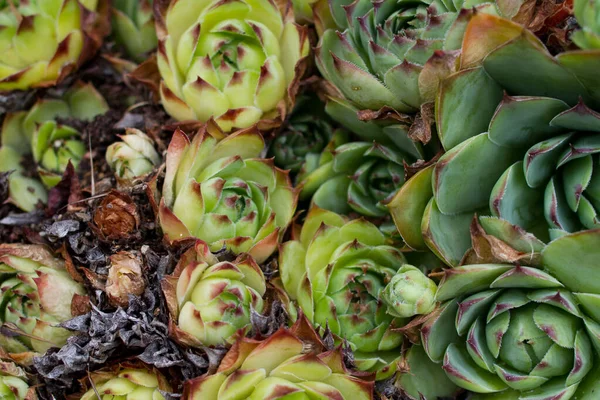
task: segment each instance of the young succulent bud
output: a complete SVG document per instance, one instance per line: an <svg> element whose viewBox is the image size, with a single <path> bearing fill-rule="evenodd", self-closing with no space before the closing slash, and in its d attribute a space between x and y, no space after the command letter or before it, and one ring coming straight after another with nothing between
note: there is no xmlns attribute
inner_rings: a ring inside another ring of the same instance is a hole
<svg viewBox="0 0 600 400"><path fill-rule="evenodd" d="M263 299L266 289L265 278L260 268L251 256L245 254L230 262L226 261L221 262L211 253L207 244L198 240L194 247L184 254L176 268L174 276L167 277L163 285L166 297L174 300L169 303L178 305L171 310L172 317L177 320L177 326L174 330L176 337L186 344L211 346L231 343L240 336L244 337L251 327L251 312L263 313Z"/></svg>
<svg viewBox="0 0 600 400"><path fill-rule="evenodd" d="M144 365L124 363L121 365L117 365L109 369L97 371L91 374L89 378L93 383L93 387L83 394L80 400L106 400L123 399L164 400L165 398L161 392L166 392L171 390L168 382L164 376L155 369L151 369Z"/></svg>
<svg viewBox="0 0 600 400"><path fill-rule="evenodd" d="M126 134L120 136L121 140L112 144L107 148L106 155L106 159L108 163L118 179L125 180L132 180L143 176L151 172L161 161L161 157L155 149L153 141L146 134L139 130L135 129L127 129Z"/></svg>
<svg viewBox="0 0 600 400"><path fill-rule="evenodd" d="M382 292L382 298L388 306L388 313L397 317L406 318L431 312L435 306L435 296L437 289L437 285L417 268L410 265L403 265Z"/></svg>

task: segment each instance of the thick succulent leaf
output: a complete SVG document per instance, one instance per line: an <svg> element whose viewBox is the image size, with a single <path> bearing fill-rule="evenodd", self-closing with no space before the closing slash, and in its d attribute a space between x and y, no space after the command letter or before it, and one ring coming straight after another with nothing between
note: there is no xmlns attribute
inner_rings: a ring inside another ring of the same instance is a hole
<svg viewBox="0 0 600 400"><path fill-rule="evenodd" d="M432 186L432 177L434 166L432 165L417 173L401 186L398 192L387 205L396 226L405 243L412 248L418 250L424 250L427 248L421 231L421 223L426 207L433 195Z"/></svg>
<svg viewBox="0 0 600 400"><path fill-rule="evenodd" d="M539 237L545 238L547 227L542 208L540 206L543 202L543 197L544 193L543 189L533 189L527 184L522 162L517 162L508 168L496 183L493 188L490 196L489 205L493 216L498 217L535 234Z"/></svg>
<svg viewBox="0 0 600 400"><path fill-rule="evenodd" d="M566 385L572 385L578 383L594 368L593 350L591 342L584 330L579 330L577 334L574 345L574 362L570 367L572 368L567 378Z"/></svg>
<svg viewBox="0 0 600 400"><path fill-rule="evenodd" d="M561 347L573 349L578 328L580 325L580 319L553 306L543 304L538 306L534 312L534 320L537 326L548 335L548 337Z"/></svg>
<svg viewBox="0 0 600 400"><path fill-rule="evenodd" d="M596 154L600 152L600 135L586 136L576 137L570 144L569 148L565 150L559 159L558 166L562 166L573 160L581 158L591 154Z"/></svg>
<svg viewBox="0 0 600 400"><path fill-rule="evenodd" d="M565 68L575 75L580 82L582 82L586 89L585 93L589 96L582 96L585 102L588 98L590 104L596 107L600 107L600 83L597 72L600 68L600 54L596 51L581 51L577 52L573 51L560 54L556 57L559 63Z"/></svg>
<svg viewBox="0 0 600 400"><path fill-rule="evenodd" d="M575 159L569 162L564 166L563 173L563 183L566 199L569 206L572 211L576 212L578 209L582 198L582 192L585 191L591 180L593 169L593 160L591 154L584 157Z"/></svg>
<svg viewBox="0 0 600 400"><path fill-rule="evenodd" d="M431 198L424 212L421 228L422 235L427 246L442 260L448 265L455 266L459 264L465 253L471 246L471 240L469 235L470 225L473 218L474 214L469 212L453 215L447 215L441 212L435 200Z"/></svg>
<svg viewBox="0 0 600 400"><path fill-rule="evenodd" d="M439 364L434 363L430 360L422 347L415 345L408 350L405 357L409 370L406 372L402 372L396 383L404 391L414 398L419 398L420 395L428 398L452 397L459 388L452 383L444 372Z"/></svg>
<svg viewBox="0 0 600 400"><path fill-rule="evenodd" d="M527 96L543 96L562 100L571 106L577 104L580 96L586 93L585 89L572 73L563 67L546 51L541 47L538 39L529 32L524 30L524 34L493 51L485 58L484 65L485 71L497 82L510 93L516 93Z"/></svg>
<svg viewBox="0 0 600 400"><path fill-rule="evenodd" d="M569 207L561 181L559 177L555 176L549 182L545 189L544 198L544 213L546 220L551 227L568 232L574 232L580 229L581 224L577 216Z"/></svg>
<svg viewBox="0 0 600 400"><path fill-rule="evenodd" d="M433 182L436 202L441 212L445 214L456 214L471 211L475 211L479 208L486 207L489 201L489 196L496 182L502 175L506 169L520 158L520 153L511 148L498 146L491 141L487 133L482 133L465 141L442 156L437 163L434 171ZM463 196L457 196L458 192Z"/></svg>
<svg viewBox="0 0 600 400"><path fill-rule="evenodd" d="M463 266L445 270L444 275L436 293L436 300L441 301L456 298L462 295L476 293L480 291L488 289L490 286L498 277L514 268L512 265L496 264L478 264Z"/></svg>
<svg viewBox="0 0 600 400"><path fill-rule="evenodd" d="M499 145L517 148L529 147L543 140L551 138L562 132L563 128L549 124L556 115L568 109L568 105L562 101L554 98L534 97L511 97L505 95L491 120L489 128L489 137L491 141Z"/></svg>
<svg viewBox="0 0 600 400"><path fill-rule="evenodd" d="M496 365L497 374L502 380L507 385L512 388L520 391L524 391L531 390L537 388L549 380L543 377L528 375L512 369L498 365Z"/></svg>
<svg viewBox="0 0 600 400"><path fill-rule="evenodd" d="M574 295L577 300L579 304L586 313L596 321L600 321L600 294L584 293L574 293Z"/></svg>
<svg viewBox="0 0 600 400"><path fill-rule="evenodd" d="M597 262L600 257L600 231L598 230L580 232L565 236L555 240L549 244L542 252L542 258L544 265L552 275L553 275L572 291L577 292L600 294L600 280L596 279L598 273Z"/></svg>
<svg viewBox="0 0 600 400"><path fill-rule="evenodd" d="M570 131L577 131L600 132L600 114L586 106L581 100L576 106L557 115L553 118L550 124L557 127L561 127Z"/></svg>
<svg viewBox="0 0 600 400"><path fill-rule="evenodd" d="M522 229L504 220L493 217L481 216L479 219L480 223L486 232L487 233L496 237L510 245L515 249L524 253L531 253L533 255L542 251L546 243L544 243L531 234L526 232Z"/></svg>
<svg viewBox="0 0 600 400"><path fill-rule="evenodd" d="M342 174L334 177L326 181L317 189L312 198L313 203L322 208L336 212L336 213L345 214L349 213L351 209L348 204L348 191L351 180L347 176Z"/></svg>
<svg viewBox="0 0 600 400"><path fill-rule="evenodd" d="M486 371L478 366L470 357L465 349L455 344L451 344L448 349L444 357L443 367L450 379L458 385L469 390L479 393L492 393L505 390L507 386L496 375Z"/></svg>
<svg viewBox="0 0 600 400"><path fill-rule="evenodd" d="M485 329L485 318L478 318L469 330L466 339L466 349L471 358L479 367L492 373L495 373L494 366L495 360L487 345L487 341Z"/></svg>
<svg viewBox="0 0 600 400"><path fill-rule="evenodd" d="M560 135L538 143L531 147L525 154L523 166L526 180L528 185L532 188L536 188L546 184L551 177L555 174L559 160L564 150L568 148L572 134Z"/></svg>
<svg viewBox="0 0 600 400"><path fill-rule="evenodd" d="M534 289L551 288L556 288L564 286L560 282L550 275L541 270L534 268L517 266L498 277L490 285L491 288L530 288Z"/></svg>
<svg viewBox="0 0 600 400"><path fill-rule="evenodd" d="M564 381L560 380L553 380L538 388L528 392L520 397L520 400L538 400L561 399L571 399L576 391L579 384L575 384L570 386L565 386Z"/></svg>
<svg viewBox="0 0 600 400"><path fill-rule="evenodd" d="M502 98L502 88L486 74L482 68L474 68L458 72L443 80L436 101L436 122L438 133L444 149L449 150L472 137L487 131L491 119Z"/></svg>
<svg viewBox="0 0 600 400"><path fill-rule="evenodd" d="M523 34L524 29L520 24L486 13L476 13L472 18L466 29L462 45L461 69L472 68L480 65L487 55L493 50L507 42ZM543 46L540 42L538 47L543 48Z"/></svg>
<svg viewBox="0 0 600 400"><path fill-rule="evenodd" d="M421 340L424 350L432 361L438 363L442 361L447 348L452 343L458 342L461 340L455 328L455 317L458 310L458 301L455 299L446 303L434 311L423 325L421 329Z"/></svg>
<svg viewBox="0 0 600 400"><path fill-rule="evenodd" d="M456 329L459 334L462 335L466 334L473 326L476 322L477 318L485 312L500 293L500 290L484 290L459 301L459 310L456 316Z"/></svg>
<svg viewBox="0 0 600 400"><path fill-rule="evenodd" d="M594 400L600 390L600 368L592 368L590 372L586 376L582 382L576 387L575 396L573 396L579 400ZM598 357L594 357L594 365L598 365Z"/></svg>

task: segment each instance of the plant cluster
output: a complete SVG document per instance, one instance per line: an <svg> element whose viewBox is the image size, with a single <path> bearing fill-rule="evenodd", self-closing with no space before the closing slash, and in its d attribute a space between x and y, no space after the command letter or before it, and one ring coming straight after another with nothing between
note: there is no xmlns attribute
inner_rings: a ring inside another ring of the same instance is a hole
<svg viewBox="0 0 600 400"><path fill-rule="evenodd" d="M600 0L0 0L0 375L0 398L12 400L80 399L85 400L598 400L600 385Z"/></svg>

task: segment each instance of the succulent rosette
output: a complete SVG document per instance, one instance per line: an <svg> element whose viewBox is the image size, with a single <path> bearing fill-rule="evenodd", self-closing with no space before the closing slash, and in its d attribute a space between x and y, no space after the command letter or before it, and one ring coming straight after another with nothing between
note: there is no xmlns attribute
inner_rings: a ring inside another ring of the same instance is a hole
<svg viewBox="0 0 600 400"><path fill-rule="evenodd" d="M164 400L165 396L161 392L169 392L171 389L167 380L159 371L137 363L124 363L113 367L91 373L88 378L93 384L89 390L82 395L81 400L105 400L124 399L133 400L137 399L144 400Z"/></svg>
<svg viewBox="0 0 600 400"><path fill-rule="evenodd" d="M406 264L402 266L392 278L390 282L384 289L382 293L382 299L385 301L389 308L388 312L395 317L406 318L422 314L427 314L434 310L435 306L435 294L437 290L437 286L434 281L429 278L419 269L411 265Z"/></svg>
<svg viewBox="0 0 600 400"><path fill-rule="evenodd" d="M0 361L0 398L7 400L37 400L37 396L34 388L29 386L27 376L24 370L11 361Z"/></svg>
<svg viewBox="0 0 600 400"><path fill-rule="evenodd" d="M220 261L210 250L207 244L198 240L181 258L172 276L167 276L163 282L163 289L169 301L170 312L177 325L171 328L178 340L187 344L210 346L230 344L240 337L244 337L251 329L251 312L263 313L263 299L266 289L266 282L263 273L252 257L246 254L241 255L234 261Z"/></svg>
<svg viewBox="0 0 600 400"><path fill-rule="evenodd" d="M47 122L59 119L77 119L85 121L90 121L99 115L106 113L109 108L105 100L92 84L77 82L62 93L60 98L45 97L40 99L28 110L9 113L5 116L2 127L2 147L8 146L23 154L35 153L37 149L32 144L37 130Z"/></svg>
<svg viewBox="0 0 600 400"><path fill-rule="evenodd" d="M340 348L330 351L325 351L324 346L305 318L301 317L291 329L281 328L263 342L245 338L235 343L221 363L216 373L193 379L185 383L184 399L196 400L250 399L254 400L275 398L283 400L333 399L346 400L373 400L374 385L366 374L349 371L345 366Z"/></svg>
<svg viewBox="0 0 600 400"><path fill-rule="evenodd" d="M306 168L298 175L298 181L301 188L300 199L310 200L319 207L342 214L354 212L369 218L387 218L390 213L386 204L405 182L405 164L411 164L417 160L428 157L430 148L410 139L408 125L402 122L387 124L371 121L360 121L357 116L358 110L346 101L339 99L330 99L326 106L327 113L331 115L348 130L337 130L328 146L323 150L317 162L306 163ZM392 223L387 221L381 224L381 229L390 235L396 231Z"/></svg>
<svg viewBox="0 0 600 400"><path fill-rule="evenodd" d="M106 0L59 0L55 1L41 0L5 0L0 3L0 51L3 55L0 64L0 92L52 86L65 77L93 55L101 45L103 38L111 30L108 21L109 6Z"/></svg>
<svg viewBox="0 0 600 400"><path fill-rule="evenodd" d="M9 244L0 244L0 267L1 321L4 329L11 332L11 335L0 335L0 345L9 353L25 353L32 351L42 353L51 347L62 346L70 335L69 331L56 325L74 317L73 312L73 303L78 295L82 299L86 293L82 285L74 281L67 271L63 260L55 257L45 246L39 245Z"/></svg>
<svg viewBox="0 0 600 400"><path fill-rule="evenodd" d="M431 101L428 88L435 85L436 63L427 63L436 51L450 51L460 49L465 26L474 11L496 13L500 12L494 3L479 0L450 2L384 0L380 3L367 0L330 0L330 7L335 23L339 30L329 29L323 33L316 52L317 65L322 75L338 89L356 108L376 110L387 107L402 113L416 112L424 102Z"/></svg>
<svg viewBox="0 0 600 400"><path fill-rule="evenodd" d="M59 124L53 121L47 121L40 126L36 131L32 139L33 156L35 161L38 165L38 172L43 183L48 187L53 187L61 180L62 174L70 163L77 169L81 160L87 151L86 145L82 142L80 133L75 129L65 125Z"/></svg>
<svg viewBox="0 0 600 400"><path fill-rule="evenodd" d="M127 181L142 177L150 173L161 161L161 157L154 147L154 142L144 133L137 129L130 128L126 130L126 134L119 136L121 140L110 145L106 151L106 160L117 178L121 180Z"/></svg>
<svg viewBox="0 0 600 400"><path fill-rule="evenodd" d="M260 155L265 145L261 134L254 128L239 131L218 141L207 132L212 129L210 125L204 125L191 142L182 131L176 131L168 148L166 159L166 171L159 213L160 224L167 239L171 241L193 237L206 241L213 252L225 248L236 254L247 252L259 263L264 262L275 250L296 209L297 193L291 185L288 173L274 167L272 160L261 159Z"/></svg>
<svg viewBox="0 0 600 400"><path fill-rule="evenodd" d="M153 0L112 0L112 18L113 34L117 42L122 45L130 56L137 61L143 61L146 55L157 47L158 40L156 33L153 12Z"/></svg>
<svg viewBox="0 0 600 400"><path fill-rule="evenodd" d="M574 14L581 29L576 31L572 34L571 38L581 49L600 49L600 4L594 0L574 0Z"/></svg>
<svg viewBox="0 0 600 400"><path fill-rule="evenodd" d="M469 230L474 214L491 215L498 218L486 220L486 229L501 231L505 222L531 233L544 242L569 232L597 228L600 202L600 175L597 168L600 143L600 98L596 89L600 81L595 71L600 64L600 51L568 52L553 58L534 35L517 24L492 15L478 14L471 19L466 31L459 70L442 81L436 104L436 123L440 140L446 151L436 164L420 171L407 182L390 204L398 229L409 246L418 249L429 247L449 265L457 265L471 244Z"/></svg>
<svg viewBox="0 0 600 400"><path fill-rule="evenodd" d="M268 155L273 158L276 165L284 170L288 170L294 175L315 169L318 164L321 153L332 139L335 129L332 122L324 111L324 104L314 95L304 95L299 97L286 125L274 138L269 148Z"/></svg>
<svg viewBox="0 0 600 400"><path fill-rule="evenodd" d="M163 106L171 116L179 120L197 120L205 122L213 118L224 131L246 128L262 120L262 128L277 126L285 117L286 110L293 104L298 81L304 70L304 63L309 51L308 31L295 23L291 8L279 9L275 2L268 0L249 0L232 2L212 1L181 0L168 2L158 8L156 23L159 42L158 51L158 66L162 79L160 91Z"/></svg>
<svg viewBox="0 0 600 400"><path fill-rule="evenodd" d="M484 264L466 265L444 271L436 296L443 303L440 309L434 311L421 330L422 342L427 353L433 361L442 363L447 376L459 386L479 394L476 399L502 399L511 400L592 399L597 396L598 382L596 374L600 344L600 317L598 310L600 287L595 277L600 246L600 230L573 233L553 241L542 250L542 268L536 268L505 264Z"/></svg>
<svg viewBox="0 0 600 400"><path fill-rule="evenodd" d="M40 182L26 174L22 165L24 155L32 154L38 166L39 175L45 186L51 187L58 183L69 161L76 167L88 148L81 142L79 132L69 126L57 123L56 119L61 118L65 119L72 118L88 121L108 110L107 103L91 84L78 82L63 93L62 99L45 98L39 99L29 110L7 113L3 121L1 133L2 144L1 151L0 172L14 171L9 177L9 201L21 209L28 212L33 210L39 202L44 203L48 200L46 190Z"/></svg>
<svg viewBox="0 0 600 400"><path fill-rule="evenodd" d="M309 211L298 237L281 245L279 260L279 270L285 290L297 303L307 317L314 325L323 329L327 327L339 338L347 340L353 350L357 367L361 370L377 372L380 380L395 373L395 361L400 355L400 346L404 336L398 331L408 320L391 316L382 298L383 290L406 261L400 250L386 244L386 238L375 225L361 219L350 221L335 213L314 207Z"/></svg>

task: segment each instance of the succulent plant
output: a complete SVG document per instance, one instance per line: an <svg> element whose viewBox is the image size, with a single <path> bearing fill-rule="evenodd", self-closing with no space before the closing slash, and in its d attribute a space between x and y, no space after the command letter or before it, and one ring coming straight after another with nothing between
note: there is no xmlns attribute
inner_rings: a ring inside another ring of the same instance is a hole
<svg viewBox="0 0 600 400"><path fill-rule="evenodd" d="M146 55L157 47L158 41L154 25L153 6L153 0L113 0L112 19L113 33L117 42L125 48L129 56L138 61L143 61Z"/></svg>
<svg viewBox="0 0 600 400"><path fill-rule="evenodd" d="M397 318L390 314L382 298L383 290L406 261L400 250L385 244L386 239L376 226L361 219L348 222L343 216L314 206L309 212L298 237L281 245L279 260L279 270L285 290L314 325L322 329L329 328L333 334L348 341L354 352L356 365L360 370L378 372L378 379L383 379L394 374L403 336L397 329L402 327L408 319Z"/></svg>
<svg viewBox="0 0 600 400"><path fill-rule="evenodd" d="M407 318L421 314L427 314L433 311L435 307L435 295L437 287L434 281L429 278L419 269L411 265L406 264L401 267L384 289L382 293L382 298L388 306L388 313L399 318Z"/></svg>
<svg viewBox="0 0 600 400"><path fill-rule="evenodd" d="M197 120L205 122L213 118L222 129L228 132L237 128L247 128L262 120L264 126L278 125L285 116L285 110L292 105L298 80L303 72L302 62L309 53L307 29L294 23L292 10L280 10L275 3L267 0L249 0L234 2L179 0L164 3L157 14L158 52L158 66L162 80L160 87L161 102L169 114L179 120Z"/></svg>
<svg viewBox="0 0 600 400"><path fill-rule="evenodd" d="M240 255L236 260L219 262L218 258L211 252L207 244L199 240L180 259L173 275L166 277L163 283L164 292L169 301L171 315L178 325L172 329L179 340L187 344L209 346L230 344L251 330L251 312L263 313L263 299L266 289L265 277L256 262L247 254Z"/></svg>
<svg viewBox="0 0 600 400"><path fill-rule="evenodd" d="M479 14L472 18L467 28L462 53L460 69L442 82L436 105L436 123L440 139L446 151L436 164L420 171L408 181L389 204L400 232L409 246L420 250L426 245L450 265L457 265L471 244L469 229L474 214L495 216L501 219L488 219L490 225L503 224L502 220L530 232L543 242L569 232L600 227L597 216L600 198L597 154L600 150L600 118L599 113L600 97L595 89L600 83L593 71L600 63L600 52L568 52L552 57L537 38L519 25L495 16Z"/></svg>
<svg viewBox="0 0 600 400"><path fill-rule="evenodd" d="M63 93L60 99L47 97L39 99L29 110L9 113L4 118L1 134L3 147L10 147L22 154L35 153L38 149L32 147L34 136L39 127L43 126L45 122L54 121L59 118L64 119L72 118L86 121L90 121L98 115L106 113L109 108L105 100L92 84L77 82Z"/></svg>
<svg viewBox="0 0 600 400"><path fill-rule="evenodd" d="M571 38L576 45L583 49L600 49L600 4L594 0L574 0L574 14L581 29L576 31L572 34Z"/></svg>
<svg viewBox="0 0 600 400"><path fill-rule="evenodd" d="M433 361L442 363L448 377L459 386L480 394L476 399L533 399L546 400L593 399L597 390L597 366L600 343L598 303L600 288L595 277L600 246L600 232L596 230L570 234L555 240L546 246L542 252L541 268L504 264L466 265L444 271L435 299L444 303L435 311L421 329L422 342L427 353Z"/></svg>
<svg viewBox="0 0 600 400"><path fill-rule="evenodd" d="M62 346L70 335L70 332L56 325L74 317L73 313L76 297L84 298L85 291L82 285L74 281L67 271L63 260L55 257L45 246L39 245L11 244L0 244L0 287L2 312L0 319L5 330L10 331L11 335L0 335L0 345L9 353L26 353L32 350L41 353L54 346Z"/></svg>
<svg viewBox="0 0 600 400"><path fill-rule="evenodd" d="M275 165L295 175L305 173L317 167L321 153L332 139L335 129L332 122L324 111L324 104L314 95L303 95L298 98L286 126L275 137L270 144L268 155L274 158Z"/></svg>
<svg viewBox="0 0 600 400"><path fill-rule="evenodd" d="M291 329L282 328L262 342L245 338L235 343L220 365L216 373L193 379L185 383L184 398L191 400L245 399L254 400L275 398L283 400L302 399L373 400L374 384L368 381L369 375L349 371L344 364L340 348L325 352L323 344L303 316Z"/></svg>
<svg viewBox="0 0 600 400"><path fill-rule="evenodd" d="M29 387L27 376L24 370L11 361L1 361L0 359L0 397L5 400L37 400L37 396L34 387ZM9 357L2 357L5 358L9 360ZM3 353L0 349L0 354Z"/></svg>
<svg viewBox="0 0 600 400"><path fill-rule="evenodd" d="M3 55L0 64L0 92L52 86L65 77L93 55L101 45L104 36L109 33L108 13L109 9L108 2L104 0L59 0L55 1L39 0L2 0L0 4L0 50Z"/></svg>
<svg viewBox="0 0 600 400"><path fill-rule="evenodd" d="M172 241L196 236L207 243L212 251L218 251L224 247L236 254L247 252L259 263L264 262L275 250L296 209L297 193L292 187L287 173L273 166L273 161L259 158L265 146L263 138L256 129L241 130L218 141L208 133L210 126L204 125L191 142L182 131L175 132L168 149L166 159L166 173L159 212L160 223L166 237Z"/></svg>
<svg viewBox="0 0 600 400"><path fill-rule="evenodd" d="M429 100L429 86L436 86L432 77L438 67L428 61L436 51L450 51L460 49L465 26L474 11L495 13L499 12L494 3L479 0L451 2L385 0L381 2L338 0L330 0L330 8L335 22L339 30L329 29L323 33L316 52L317 66L324 77L339 89L346 99L359 109L378 110L385 107L390 107L401 113L417 112L422 103Z"/></svg>
<svg viewBox="0 0 600 400"><path fill-rule="evenodd" d="M76 130L68 126L59 124L53 121L47 121L40 126L35 132L32 139L33 157L38 166L38 172L41 179L45 186L51 188L60 182L63 173L70 162L76 170L87 150L86 145L82 142L80 133Z"/></svg>
<svg viewBox="0 0 600 400"><path fill-rule="evenodd" d="M83 394L80 400L105 400L124 399L133 400L137 399L144 400L164 400L165 398L161 392L165 392L170 391L170 386L166 378L159 372L146 366L135 364L125 363L89 374L89 378L93 383L93 387Z"/></svg>
<svg viewBox="0 0 600 400"><path fill-rule="evenodd" d="M422 144L411 140L408 135L408 126L402 123L384 124L372 121L360 121L357 116L358 110L346 101L332 98L326 105L327 112L343 125L350 132L340 130L336 131L329 145L325 148L316 162L307 163L305 168L298 176L299 185L302 189L299 197L304 200L311 199L314 204L321 208L343 214L354 212L367 217L376 218L389 217L389 211L386 204L403 184L405 179L405 164L411 164L420 158L425 158L428 151ZM389 234L396 232L391 221L380 224L382 230ZM353 140L349 132L352 134L360 140Z"/></svg>
<svg viewBox="0 0 600 400"><path fill-rule="evenodd" d="M119 180L129 181L143 176L151 172L161 161L161 157L155 149L153 141L144 133L138 129L128 128L125 135L119 135L121 140L110 145L106 151L106 159L111 168Z"/></svg>
<svg viewBox="0 0 600 400"><path fill-rule="evenodd" d="M38 166L38 171L41 179L47 187L52 187L58 182L69 161L76 166L86 151L86 147L79 139L80 134L74 128L54 122L58 118L74 118L84 120L90 120L108 110L107 103L91 84L85 84L78 82L65 92L62 99L41 98L27 111L20 111L6 114L2 125L1 136L2 142L0 168L2 172L14 171L9 178L9 201L21 209L28 212L32 211L39 202L44 203L48 200L45 188L35 179L27 175L22 164L24 155L32 154Z"/></svg>

